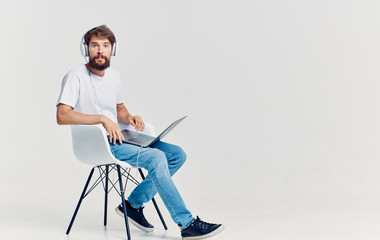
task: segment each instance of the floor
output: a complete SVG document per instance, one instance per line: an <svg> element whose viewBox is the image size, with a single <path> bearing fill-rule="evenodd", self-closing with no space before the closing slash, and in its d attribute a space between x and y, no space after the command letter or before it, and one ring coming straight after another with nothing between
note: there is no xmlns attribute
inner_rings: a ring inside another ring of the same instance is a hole
<svg viewBox="0 0 380 240"><path fill-rule="evenodd" d="M234 198L226 196L211 204L209 199L187 196L187 200L191 203L191 209L202 213L201 217L206 221L215 222L221 222L227 227L222 233L212 238L216 240L245 239L276 240L360 240L378 240L380 236L380 198L351 196L342 197L322 196L251 196L246 199L240 198L233 206ZM115 213L113 208L117 205L119 199L114 196L110 197L108 227L103 227L103 200L100 192L96 192L85 199L69 236L65 232L74 209L78 196L61 199L54 199L57 197L45 197L48 202L36 201L17 202L2 204L0 220L0 239L19 239L58 240L62 239L79 240L85 239L100 240L108 240L125 239L126 235L123 219ZM156 214L152 204L148 204L145 209L146 217L156 228L153 233L144 233L131 225L131 231L132 239L156 240L163 239L174 240L181 239L179 230L172 221L161 201L157 199L169 228L165 232Z"/></svg>

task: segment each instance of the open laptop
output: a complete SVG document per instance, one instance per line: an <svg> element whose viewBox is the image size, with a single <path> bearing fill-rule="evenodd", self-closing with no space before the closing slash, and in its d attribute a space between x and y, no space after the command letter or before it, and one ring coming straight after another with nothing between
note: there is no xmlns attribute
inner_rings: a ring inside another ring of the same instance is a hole
<svg viewBox="0 0 380 240"><path fill-rule="evenodd" d="M162 132L156 137L154 137L138 132L133 131L126 129L122 131L121 131L124 137L124 141L123 142L135 145L142 147L149 147L161 140L164 137L175 127L187 117L188 116L185 116L175 121L171 124Z"/></svg>

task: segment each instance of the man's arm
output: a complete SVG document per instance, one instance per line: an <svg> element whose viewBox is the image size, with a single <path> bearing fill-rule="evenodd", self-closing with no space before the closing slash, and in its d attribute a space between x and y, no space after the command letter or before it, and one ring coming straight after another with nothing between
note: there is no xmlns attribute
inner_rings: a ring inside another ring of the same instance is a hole
<svg viewBox="0 0 380 240"><path fill-rule="evenodd" d="M116 143L116 140L118 137L120 144L124 138L119 128L119 126L107 117L102 115L90 115L81 113L74 111L72 107L61 103L57 107L57 123L60 125L68 125L85 124L89 125L98 124L102 124L109 134L110 143Z"/></svg>
<svg viewBox="0 0 380 240"><path fill-rule="evenodd" d="M121 104L117 104L117 118L119 122L127 124L131 124L136 130L137 131L143 131L145 127L145 125L143 121L140 116L132 116L127 109L123 103L119 103Z"/></svg>

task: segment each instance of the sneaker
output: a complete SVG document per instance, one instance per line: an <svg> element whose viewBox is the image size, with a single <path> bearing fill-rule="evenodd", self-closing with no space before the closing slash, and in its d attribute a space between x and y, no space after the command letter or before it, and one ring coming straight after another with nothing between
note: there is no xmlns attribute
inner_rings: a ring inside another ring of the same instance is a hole
<svg viewBox="0 0 380 240"><path fill-rule="evenodd" d="M209 223L202 221L197 215L197 218L193 220L189 226L181 231L181 235L183 240L195 240L207 238L214 236L223 231L225 227L221 224L215 224Z"/></svg>
<svg viewBox="0 0 380 240"><path fill-rule="evenodd" d="M154 230L154 226L149 223L146 219L143 214L143 210L144 206L138 209L134 209L129 202L130 201L125 200L125 204L127 209L128 221L141 230L145 232L153 232ZM124 216L123 207L121 203L115 210L117 214L124 218Z"/></svg>

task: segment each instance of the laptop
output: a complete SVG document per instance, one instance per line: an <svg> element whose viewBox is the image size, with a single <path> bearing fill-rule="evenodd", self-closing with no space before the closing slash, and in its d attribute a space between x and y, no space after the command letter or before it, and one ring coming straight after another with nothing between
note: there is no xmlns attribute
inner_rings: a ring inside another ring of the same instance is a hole
<svg viewBox="0 0 380 240"><path fill-rule="evenodd" d="M121 131L124 137L124 138L123 142L135 145L142 147L149 147L153 145L159 141L163 138L175 127L187 117L188 116L185 116L175 121L171 124L162 132L156 137L154 137L138 132L126 129L122 131Z"/></svg>

